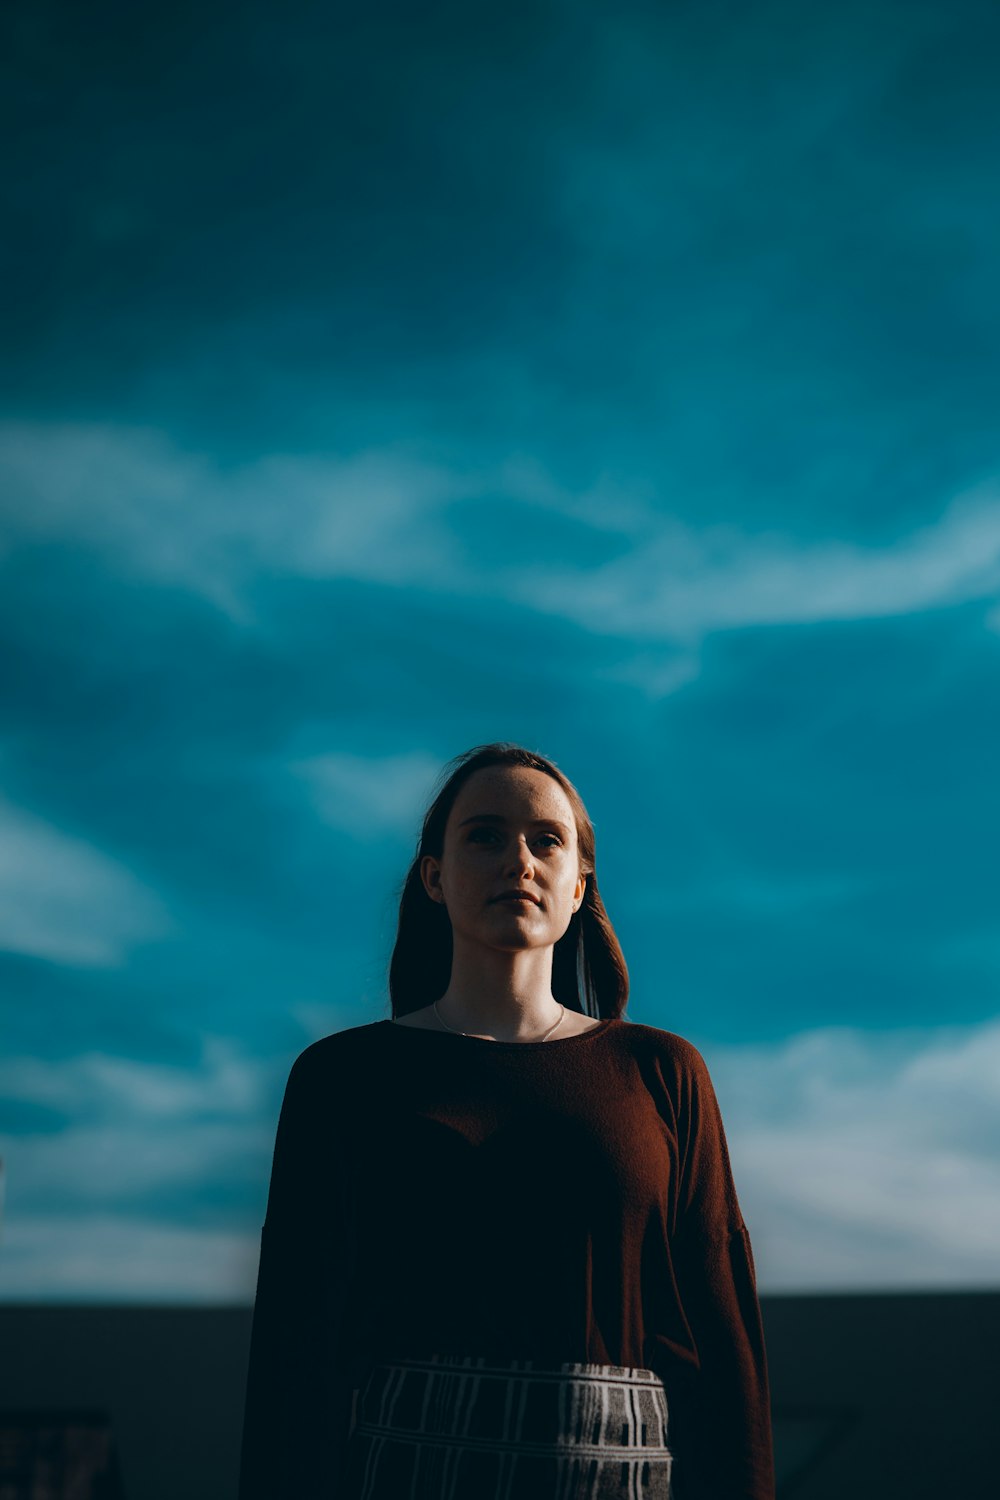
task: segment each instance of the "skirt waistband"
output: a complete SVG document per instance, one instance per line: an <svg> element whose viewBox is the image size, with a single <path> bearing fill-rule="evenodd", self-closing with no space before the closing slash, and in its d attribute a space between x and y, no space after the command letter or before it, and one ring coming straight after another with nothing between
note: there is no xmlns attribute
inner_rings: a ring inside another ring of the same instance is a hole
<svg viewBox="0 0 1000 1500"><path fill-rule="evenodd" d="M611 1364L579 1361L565 1361L558 1364L533 1359L507 1358L450 1354L430 1354L420 1356L400 1355L379 1362L377 1367L467 1373L487 1375L545 1377L563 1380L567 1377L634 1384L663 1386L661 1377L652 1370L640 1367L628 1367Z"/></svg>

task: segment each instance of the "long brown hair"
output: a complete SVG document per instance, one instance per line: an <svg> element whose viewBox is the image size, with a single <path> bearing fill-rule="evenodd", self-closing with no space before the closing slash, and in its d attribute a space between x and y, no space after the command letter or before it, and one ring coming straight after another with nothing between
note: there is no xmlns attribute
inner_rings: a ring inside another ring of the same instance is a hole
<svg viewBox="0 0 1000 1500"><path fill-rule="evenodd" d="M446 823L461 786L476 770L495 765L526 767L546 773L560 785L571 803L576 823L581 872L587 876L584 899L553 951L552 993L567 1008L593 1017L621 1017L626 1009L630 986L625 958L599 892L596 875L594 829L580 795L565 775L547 758L512 742L493 742L462 753L447 764L442 774L444 779L424 817L416 853L402 885L397 932L389 967L389 988L393 1017L403 1015L429 1004L447 990L452 966L452 930L446 908L429 897L419 872L423 856L442 856Z"/></svg>

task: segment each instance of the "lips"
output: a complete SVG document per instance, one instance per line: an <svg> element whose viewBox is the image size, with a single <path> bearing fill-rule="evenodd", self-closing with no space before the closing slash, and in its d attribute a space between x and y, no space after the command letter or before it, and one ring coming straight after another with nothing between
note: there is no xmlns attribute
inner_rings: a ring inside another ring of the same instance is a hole
<svg viewBox="0 0 1000 1500"><path fill-rule="evenodd" d="M525 891L512 891L501 894L503 895L493 899L497 902L526 901L536 905L540 905L540 899L529 892Z"/></svg>

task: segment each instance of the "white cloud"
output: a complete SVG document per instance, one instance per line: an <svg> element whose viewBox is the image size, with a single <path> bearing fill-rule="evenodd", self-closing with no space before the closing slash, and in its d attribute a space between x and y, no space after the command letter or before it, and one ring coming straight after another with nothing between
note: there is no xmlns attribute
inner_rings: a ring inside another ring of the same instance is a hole
<svg viewBox="0 0 1000 1500"><path fill-rule="evenodd" d="M463 492L460 480L446 470L385 452L363 453L342 460L276 455L237 469L223 470L203 455L180 452L159 432L99 425L0 423L0 492L6 495L6 513L0 521L0 554L26 540L83 540L143 575L184 586L208 599L239 624L253 624L252 581L261 570L311 576L355 578L388 584L441 578L449 565L448 534L432 524L435 511Z"/></svg>
<svg viewBox="0 0 1000 1500"><path fill-rule="evenodd" d="M415 809L421 809L428 800L441 772L440 759L423 752L416 752L376 758L340 753L333 753L291 761L287 769L307 786L316 808L325 822L361 840L377 838L387 832L412 833L415 838L420 829L414 824Z"/></svg>
<svg viewBox="0 0 1000 1500"><path fill-rule="evenodd" d="M0 948L72 965L107 967L119 965L133 945L165 935L172 925L162 903L128 871L83 841L74 839L21 809L0 800Z"/></svg>
<svg viewBox="0 0 1000 1500"><path fill-rule="evenodd" d="M73 1205L83 1217L92 1209L114 1205L125 1207L137 1194L147 1201L151 1194L168 1192L175 1201L179 1192L198 1193L206 1183L231 1184L234 1180L249 1184L252 1169L263 1164L273 1143L275 1120L223 1121L210 1119L154 1122L138 1112L132 1117L122 1112L117 1121L71 1126L57 1133L9 1136L3 1151L7 1181L7 1218L11 1222L48 1204Z"/></svg>
<svg viewBox="0 0 1000 1500"><path fill-rule="evenodd" d="M612 666L597 668L591 673L595 680L621 682L637 688L651 701L657 701L674 693L698 676L700 671L700 659L697 652L675 652L669 647L658 651L638 650L623 661Z"/></svg>
<svg viewBox="0 0 1000 1500"><path fill-rule="evenodd" d="M263 1063L243 1057L229 1039L207 1035L202 1042L202 1061L197 1068L138 1061L93 1050L64 1060L6 1056L0 1059L0 1095L11 1100L29 1101L52 1109L93 1118L118 1120L125 1112L134 1125L141 1118L155 1123L203 1115L250 1116L258 1109L269 1070Z"/></svg>
<svg viewBox="0 0 1000 1500"><path fill-rule="evenodd" d="M0 493L5 497L0 519L0 553L13 551L20 542L85 542L129 563L145 576L183 582L207 594L223 609L239 608L226 583L235 562L225 524L220 526L215 497L221 481L206 458L178 450L156 431L97 424L6 422L0 425Z"/></svg>
<svg viewBox="0 0 1000 1500"><path fill-rule="evenodd" d="M979 599L988 600L1000 592L1000 496L985 489L956 499L935 524L919 529L891 546L867 548L841 541L799 542L778 533L747 534L733 526L711 526L700 532L668 517L631 553L590 571L561 568L524 570L508 579L512 590L524 601L590 628L644 642L658 638L692 646L713 629L900 615Z"/></svg>
<svg viewBox="0 0 1000 1500"><path fill-rule="evenodd" d="M264 571L427 588L455 598L493 598L572 620L597 634L643 643L637 656L617 672L656 697L674 690L697 672L697 646L707 633L720 628L897 615L978 600L989 606L1000 592L1000 498L994 486L981 486L946 503L938 520L880 548L834 539L804 540L776 531L749 533L734 525L691 526L666 513L651 487L627 494L606 474L582 494L559 485L528 455L516 454L494 471L451 470L400 452L369 451L346 458L276 455L234 470L222 470L203 456L181 453L158 433L86 425L8 423L0 427L0 444L9 509L6 522L8 548L31 536L86 540L123 560L132 570L180 583L206 596L241 623L253 623L253 580ZM561 557L542 567L524 567L484 555L471 562L449 531L446 509L456 499L495 501L499 493L631 540L631 551L598 566L577 566Z"/></svg>
<svg viewBox="0 0 1000 1500"><path fill-rule="evenodd" d="M205 1037L200 1066L186 1069L92 1053L58 1061L27 1057L0 1059L0 1096L63 1110L80 1121L59 1132L8 1135L2 1144L6 1190L0 1241L0 1301L61 1300L246 1302L252 1298L258 1246L258 1233L172 1223L169 1209L158 1216L147 1205L158 1193L175 1204L217 1191L229 1203L243 1188L257 1224L262 1222L277 1116L272 1105L276 1072L273 1064L244 1056L228 1038Z"/></svg>
<svg viewBox="0 0 1000 1500"><path fill-rule="evenodd" d="M176 1226L151 1218L139 1219L101 1212L76 1215L36 1215L11 1222L0 1239L0 1302L59 1302L248 1304L254 1297L260 1234Z"/></svg>
<svg viewBox="0 0 1000 1500"><path fill-rule="evenodd" d="M976 1027L884 1033L832 1028L804 1033L771 1047L702 1047L720 1098L740 1201L750 1230L761 1287L781 1291L997 1286L1000 1281L1000 1019Z"/></svg>
<svg viewBox="0 0 1000 1500"><path fill-rule="evenodd" d="M232 1041L206 1036L200 1066L181 1068L92 1052L61 1060L11 1056L0 1060L0 1098L36 1104L62 1113L73 1122L60 1131L30 1131L8 1136L3 1146L7 1193L6 1219L9 1228L58 1204L60 1213L73 1206L82 1218L119 1209L127 1214L131 1200L164 1193L175 1202L217 1184L227 1192L235 1182L263 1193L277 1119L268 1102L275 1088L274 1065L244 1056Z"/></svg>
<svg viewBox="0 0 1000 1500"><path fill-rule="evenodd" d="M258 1246L257 1230L178 1224L186 1201L200 1202L217 1191L222 1204L245 1198L256 1226L263 1220L277 1114L265 1098L273 1094L274 1067L240 1057L231 1043L209 1037L202 1068L185 1070L92 1054L58 1063L26 1058L5 1059L0 1070L0 1096L29 1100L77 1114L81 1122L58 1132L10 1135L2 1142L6 1195L0 1238L0 1301L61 1300L246 1302L252 1298ZM165 1201L160 1214L148 1206L159 1197Z"/></svg>

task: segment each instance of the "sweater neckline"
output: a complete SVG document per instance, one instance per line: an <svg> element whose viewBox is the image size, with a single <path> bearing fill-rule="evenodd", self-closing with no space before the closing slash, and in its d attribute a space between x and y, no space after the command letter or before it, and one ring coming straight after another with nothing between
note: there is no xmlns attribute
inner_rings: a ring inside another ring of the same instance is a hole
<svg viewBox="0 0 1000 1500"><path fill-rule="evenodd" d="M453 1039L465 1044L474 1044L484 1047L523 1050L537 1048L561 1047L582 1042L605 1032L622 1018L606 1017L595 1026L567 1037L531 1042L521 1042L506 1040L499 1040L447 1031L434 1031L429 1028L404 1026L389 1018L379 1023L397 1032L406 1032Z"/></svg>

